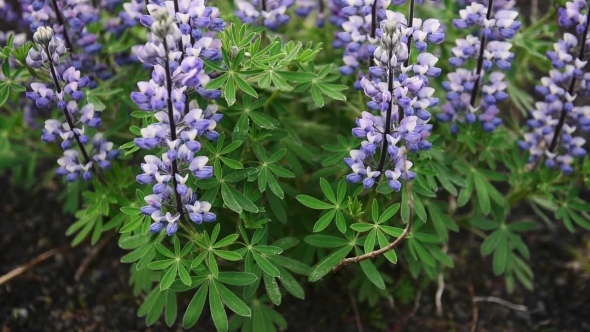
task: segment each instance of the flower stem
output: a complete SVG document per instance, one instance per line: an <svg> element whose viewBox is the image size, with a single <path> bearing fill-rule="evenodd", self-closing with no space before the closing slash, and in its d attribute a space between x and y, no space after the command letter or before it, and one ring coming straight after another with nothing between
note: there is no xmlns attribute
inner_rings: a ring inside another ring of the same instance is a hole
<svg viewBox="0 0 590 332"><path fill-rule="evenodd" d="M472 91L470 100L470 104L474 109L475 107L481 82L483 65L484 59L484 54L487 40L483 35L483 26L482 29L482 34L480 42L480 48L478 58L476 73L477 77ZM486 17L487 21L491 19L493 8L493 0L489 0L488 8Z"/></svg>
<svg viewBox="0 0 590 332"><path fill-rule="evenodd" d="M166 74L167 100L168 117L170 129L170 136L172 141L175 141L177 138L176 129L176 125L174 119L174 112L173 105L171 97L172 93L172 80L169 62L168 59L168 48L165 40L163 44L165 51L166 56L164 59L165 70ZM178 167L177 160L175 159L171 161L172 169L172 179L174 188L173 188L175 195L177 213L182 213L182 199L176 188L177 188L177 181L175 176L178 174Z"/></svg>
<svg viewBox="0 0 590 332"><path fill-rule="evenodd" d="M64 41L68 50L69 50L71 56L75 53L68 35L66 26L57 3L57 0L52 0L52 4L54 8L54 12L58 23L62 28L62 34L64 38Z"/></svg>
<svg viewBox="0 0 590 332"><path fill-rule="evenodd" d="M389 102L386 114L385 123L385 127L382 139L382 143L381 154L378 166L377 167L377 171L380 172L375 181L377 183L383 172L384 167L387 154L387 147L388 143L387 141L387 137L391 132L392 112L393 100L393 95L394 69L388 63L388 91L390 91L392 96L392 100ZM403 111L401 112L398 111L399 120L403 119ZM390 50L389 58L388 62L391 63L392 53Z"/></svg>
<svg viewBox="0 0 590 332"><path fill-rule="evenodd" d="M555 132L549 147L549 152L553 152L555 149L563 128L567 114L565 107L563 107L560 116ZM586 44L586 40L588 33L588 29L590 25L590 22L587 22L581 39L580 40L581 45L578 57L579 60L583 60L585 55ZM571 81L568 90L568 94L573 97L576 82L576 78L572 75Z"/></svg>
<svg viewBox="0 0 590 332"><path fill-rule="evenodd" d="M409 27L411 28L413 27L413 23L415 7L415 0L411 0L410 4L409 23ZM407 47L408 49L408 56L404 64L407 67L409 64L411 53L411 49L413 38L413 34L408 37Z"/></svg>
<svg viewBox="0 0 590 332"><path fill-rule="evenodd" d="M73 133L80 150L83 156L84 160L86 164L91 161L83 143L82 143L78 134L74 131L75 125L67 109L62 110L67 121L69 128ZM45 51L48 55L49 61L48 60L49 67L51 74L56 90L57 94L62 95L62 89L59 82L56 72L51 59L49 55L50 54L48 49L46 46Z"/></svg>

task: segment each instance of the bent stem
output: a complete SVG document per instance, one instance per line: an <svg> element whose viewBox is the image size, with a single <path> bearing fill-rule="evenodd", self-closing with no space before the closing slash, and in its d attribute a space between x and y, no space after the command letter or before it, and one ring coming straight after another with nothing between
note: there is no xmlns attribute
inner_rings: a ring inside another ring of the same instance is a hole
<svg viewBox="0 0 590 332"><path fill-rule="evenodd" d="M363 261L371 258L375 258L395 248L406 239L411 232L413 224L414 202L413 198L411 181L409 178L407 167L408 166L404 165L404 171L406 174L406 186L408 194L409 215L407 224L402 233L396 240L390 243L386 246L380 249L358 256L347 258L344 259L333 268L333 272L337 272L339 270L344 266L348 265L352 263L359 263Z"/></svg>

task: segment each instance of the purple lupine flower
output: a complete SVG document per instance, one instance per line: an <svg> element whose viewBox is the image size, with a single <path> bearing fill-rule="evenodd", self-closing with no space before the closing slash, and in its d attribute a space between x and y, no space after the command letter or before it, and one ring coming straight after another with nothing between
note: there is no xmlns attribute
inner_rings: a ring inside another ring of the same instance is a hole
<svg viewBox="0 0 590 332"><path fill-rule="evenodd" d="M189 186L192 177L199 179L207 179L213 176L213 167L207 165L208 157L194 155L201 150L201 139L215 140L220 136L215 129L223 115L217 113L217 105L209 105L205 111L199 108L196 100L189 100L189 91L202 91L211 78L204 72L203 58L215 61L221 57L221 42L213 37L214 33L223 29L226 25L219 17L219 11L213 7L206 7L204 1L192 0L183 0L178 3L178 13L172 1L165 1L158 4L152 3L147 6L149 15L142 15L138 20L151 30L146 43L137 49L137 58L147 66L152 67L151 81L137 83L139 90L131 93L131 99L140 109L153 112L153 122L140 130L141 137L135 138L134 143L140 148L149 150L160 147L166 150L160 157L150 155L145 157L145 163L141 164L142 174L137 175L136 180L143 184L153 184L152 189L153 194L146 197L147 206L141 208L144 214L149 214L154 222L149 229L153 233L165 230L170 237L177 231L181 216L186 212L195 223L216 220L215 215L209 211L211 204L197 200L197 196ZM160 208L164 204L175 207L175 214L168 212L164 215Z"/></svg>
<svg viewBox="0 0 590 332"><path fill-rule="evenodd" d="M451 132L458 133L457 122L472 124L479 120L483 129L488 132L492 132L503 122L499 115L500 111L496 104L507 99L506 84L502 81L505 76L500 72L509 70L514 56L510 51L512 44L506 40L512 38L520 27L521 23L515 20L518 15L516 11L510 9L514 5L509 1L505 1L501 4L495 3L494 8L489 8L484 4L473 2L459 12L460 18L453 20L453 26L458 29L465 29L476 32L480 30L479 37L470 34L464 39L456 39L456 46L451 50L452 56L449 60L450 66L457 67L456 71L447 75L448 81L443 82L443 87L447 92L447 103L441 107L442 112L436 116L439 121L451 123ZM469 65L470 60L476 58L477 67L473 69L460 68ZM488 84L484 86L483 77L486 72L490 73ZM492 16L495 8L497 12ZM496 67L499 71L492 71Z"/></svg>
<svg viewBox="0 0 590 332"><path fill-rule="evenodd" d="M429 123L431 116L427 108L438 105L438 99L433 97L434 89L427 86L428 78L440 75L440 69L435 66L439 58L425 51L428 45L417 44L416 48L420 53L415 64L403 65L409 59L408 41L416 34L418 42L431 42L436 44L442 42L439 28L438 21L417 21L416 29L409 29L400 24L401 14L388 11L384 15L388 18L383 21L376 35L380 37L380 46L375 49L373 56L377 66L369 68L372 75L379 78L373 81L365 77L361 79L360 84L366 95L372 99L367 104L370 110L379 111L380 115L374 115L369 112L362 112L361 117L356 120L357 127L352 129L353 136L363 139L360 149L350 150L350 158L345 158L344 162L353 172L347 176L347 181L353 183L363 183L364 188L371 188L384 174L391 189L398 192L402 187L398 179L412 180L415 176L414 172L409 171L413 164L407 159L407 153L430 149L431 145L427 140L433 127ZM379 149L379 158L374 157Z"/></svg>
<svg viewBox="0 0 590 332"><path fill-rule="evenodd" d="M62 110L65 120L64 122L54 119L46 120L41 139L45 142L56 142L61 138L60 146L64 149L64 156L58 160L59 168L55 171L59 175L65 176L68 182L74 181L81 177L87 181L91 179L94 165L104 169L111 167L110 161L118 156L118 150L113 149L113 143L104 139L102 134L96 133L91 142L95 153L91 158L85 145L90 143L85 127L96 128L101 124L100 116L101 112L96 111L94 105L89 103L84 105L80 108L78 102L84 99L84 93L82 89L88 86L89 80L73 67L69 67L59 74L56 68L60 65L60 55L65 54L65 47L59 36L54 36L52 28L39 26L33 37L38 49L31 48L25 62L34 68L42 68L48 71L53 81L53 85L49 87L43 83L35 82L30 84L31 91L26 92L26 97L34 102L38 108L52 108L56 106ZM75 141L79 151L72 149Z"/></svg>
<svg viewBox="0 0 590 332"><path fill-rule="evenodd" d="M536 86L535 91L545 99L535 104L535 110L530 110L531 117L527 122L530 131L524 134L523 139L518 143L520 148L529 152L529 163L534 164L544 158L545 165L550 168L556 167L565 174L570 174L573 170L573 164L576 158L582 158L588 154L584 147L586 140L579 136L573 136L579 133L578 127L581 131L590 131L589 110L587 106L574 106L578 95L586 95L588 87L587 80L590 76L590 73L585 72L587 63L584 59L587 45L588 29L588 10L586 1L582 0L567 2L565 8L560 8L558 21L560 26L567 28L575 28L575 35L567 31L553 46L553 50L547 51L547 57L551 62L553 67L548 76L542 78L540 84Z"/></svg>
<svg viewBox="0 0 590 332"><path fill-rule="evenodd" d="M251 1L241 0L236 0L236 9L235 14L243 23L252 24L259 24L264 26L271 30L276 30L281 26L286 24L291 19L286 13L287 9L293 6L294 2L293 0L275 0L271 1L267 0L255 0Z"/></svg>
<svg viewBox="0 0 590 332"><path fill-rule="evenodd" d="M341 2L343 15L349 18L338 24L343 31L337 33L333 45L334 48L344 48L343 60L344 64L340 69L341 75L353 75L357 72L359 65L370 66L377 43L380 37L379 35L377 22L381 22L387 18L386 8L391 4L391 0L384 0L356 1L350 0ZM406 19L400 13L394 13L396 19L403 25L407 25ZM411 34L411 29L402 28L402 33L407 35ZM355 88L360 89L361 76L355 84ZM372 17L373 7L375 7L376 17Z"/></svg>

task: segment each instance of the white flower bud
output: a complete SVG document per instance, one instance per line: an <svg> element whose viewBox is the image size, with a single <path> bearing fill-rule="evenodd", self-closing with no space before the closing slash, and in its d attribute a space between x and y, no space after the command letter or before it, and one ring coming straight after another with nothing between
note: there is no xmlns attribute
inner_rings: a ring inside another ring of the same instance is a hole
<svg viewBox="0 0 590 332"><path fill-rule="evenodd" d="M46 45L52 40L53 36L53 32L52 28L48 27L40 26L34 34L33 37L34 42L41 45Z"/></svg>

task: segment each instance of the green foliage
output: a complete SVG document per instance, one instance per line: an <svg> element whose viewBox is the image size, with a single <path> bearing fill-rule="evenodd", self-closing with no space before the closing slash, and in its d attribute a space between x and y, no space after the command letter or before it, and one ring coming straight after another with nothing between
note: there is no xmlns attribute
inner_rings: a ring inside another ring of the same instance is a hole
<svg viewBox="0 0 590 332"><path fill-rule="evenodd" d="M156 122L155 113L139 110L129 97L137 82L149 80L149 73L141 65L119 66L113 78L100 82L96 89L85 89L84 103L93 103L103 114L107 136L122 152L110 171L98 172L90 183L63 184L61 198L65 210L77 218L65 231L75 246L87 241L94 246L106 233L119 235L118 245L127 252L120 261L130 265L130 281L134 294L143 300L138 312L149 326L161 320L169 326L192 328L204 320L211 320L218 331L269 332L288 329L280 306L287 295L304 300L306 282L333 282L332 270L348 270L342 276L361 301L373 306L392 296L403 303L412 301L417 288L448 274L464 250L477 250L496 276L504 279L508 290L535 287L527 235L557 221L571 232L590 229L590 205L583 198L590 186L590 157L569 175L529 163L529 155L516 145L523 133L522 123L537 99L527 93L538 79L537 74L551 68L544 52L552 47L552 37L557 31L552 11L520 30L514 39L515 59L507 77L510 100L501 111L504 125L492 133L458 122L457 134L433 118L432 149L410 155L416 175L409 191L393 192L383 175L371 190L346 183L347 168L342 161L361 142L349 134L354 121L366 108L366 98L350 88L356 78L340 75L341 52L331 47L331 28L309 28L305 20L290 23L284 32L291 42L269 31L233 23L222 33L221 61L203 61L212 78L205 89L223 91L222 98L214 102L224 116L215 129L221 134L217 142L203 141L199 155L206 156L213 167L213 178L188 182L200 200L210 202L217 217L215 223L194 224L183 214L177 234L150 233L152 218L142 212L151 189L135 180L145 154L161 155L165 149L139 150L133 139L147 126ZM39 130L29 129L22 111L13 109L30 79L48 74L24 66L31 42L15 49L12 35L0 53L3 80L0 84L0 169L26 188L56 187L53 171L39 175L61 155L61 148L38 144ZM119 38L107 33L100 35L105 46L99 55L110 61L145 40L144 26L126 30ZM445 0L445 8L420 5L419 12L449 25L459 9L456 1ZM437 50L443 60L438 63L445 74L451 71L447 60L461 31L445 29L446 39ZM457 244L457 233L473 233L480 238L476 249ZM430 81L437 88L434 97L444 100L443 75ZM191 92L187 96L205 110L209 101ZM164 206L162 212L175 212L176 207ZM22 65L17 69L10 67L8 59Z"/></svg>

